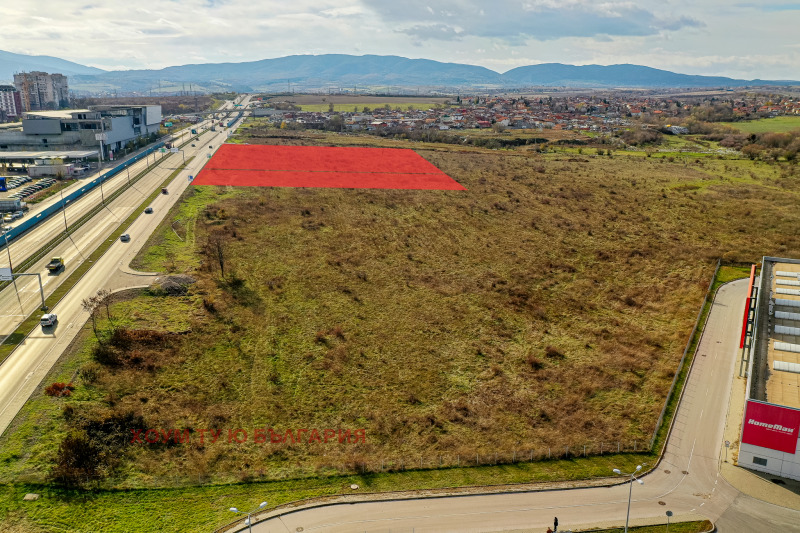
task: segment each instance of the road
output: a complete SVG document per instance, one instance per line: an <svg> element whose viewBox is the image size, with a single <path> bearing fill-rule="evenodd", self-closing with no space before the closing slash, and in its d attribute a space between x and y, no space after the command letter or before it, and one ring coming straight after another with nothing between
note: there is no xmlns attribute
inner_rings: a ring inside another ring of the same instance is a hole
<svg viewBox="0 0 800 533"><path fill-rule="evenodd" d="M132 236L128 244L117 241L51 311L58 315L59 321L57 326L46 332L37 327L0 366L0 435L8 427L16 414L66 348L89 317L81 308L81 301L94 294L101 288L112 286L112 280L119 275L120 268L127 266L189 184L188 175L196 175L208 159L206 155L215 151L227 137L227 131L203 133L195 148L185 147L187 156L195 155L195 159L177 176L169 187L169 195L160 195L152 204L154 214L143 214L136 219L127 232ZM54 250L52 255L65 257L67 270L59 275L50 275L45 268L48 259L44 258L31 267L29 271L41 273L46 297L79 264L168 177L182 161L182 154L172 154L157 168L112 202L89 222L85 224ZM40 303L38 280L32 276L17 280L18 297L13 285L8 286L0 295L0 333L3 337L14 330L27 314L38 311ZM17 239L20 248L34 246L42 237L34 230ZM57 214L42 224L43 228L57 227L56 232L64 230L63 215ZM86 195L89 205L101 203L99 188ZM16 251L12 244L12 260Z"/></svg>
<svg viewBox="0 0 800 533"><path fill-rule="evenodd" d="M634 484L630 520L659 518L663 523L665 510L671 510L677 518L704 517L714 521L721 532L792 531L800 530L800 512L766 503L743 494L726 482L719 471L723 448L723 432L738 345L738 335L747 283L743 280L723 286L718 293L707 323L663 459L655 470L643 477L644 485ZM629 487L625 484L608 487L521 493L409 499L396 501L347 503L301 510L255 524L252 531L259 533L332 532L488 532L518 529L544 531L558 516L560 530L624 523Z"/></svg>

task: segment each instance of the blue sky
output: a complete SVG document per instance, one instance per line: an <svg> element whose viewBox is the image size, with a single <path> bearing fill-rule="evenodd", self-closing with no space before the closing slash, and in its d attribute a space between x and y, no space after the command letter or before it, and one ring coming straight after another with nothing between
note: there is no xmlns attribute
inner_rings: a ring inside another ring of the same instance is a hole
<svg viewBox="0 0 800 533"><path fill-rule="evenodd" d="M633 63L685 73L729 76L737 78L800 79L800 2L756 2L734 3L718 0L605 1L573 0L495 0L491 2L472 0L295 0L291 3L266 0L157 0L142 2L115 0L77 2L73 0L37 0L33 2L3 2L0 6L0 20L4 20L0 49L19 53L51 55L105 69L157 68L186 63L249 61L295 54L347 53L397 55L480 65L501 72L523 65L542 63L599 64Z"/></svg>

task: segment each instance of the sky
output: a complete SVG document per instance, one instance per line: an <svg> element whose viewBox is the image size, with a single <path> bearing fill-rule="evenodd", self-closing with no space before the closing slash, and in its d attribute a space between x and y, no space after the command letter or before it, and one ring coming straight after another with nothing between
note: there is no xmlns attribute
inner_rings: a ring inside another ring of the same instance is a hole
<svg viewBox="0 0 800 533"><path fill-rule="evenodd" d="M800 1L673 0L643 1L591 0L294 0L290 2L267 0L38 0L0 3L0 50L33 55L49 55L109 70L157 68L192 63L241 62L301 54L325 53L395 55L477 65L503 72L519 66L554 62L580 65L631 63L689 74L718 75L744 79L800 79Z"/></svg>

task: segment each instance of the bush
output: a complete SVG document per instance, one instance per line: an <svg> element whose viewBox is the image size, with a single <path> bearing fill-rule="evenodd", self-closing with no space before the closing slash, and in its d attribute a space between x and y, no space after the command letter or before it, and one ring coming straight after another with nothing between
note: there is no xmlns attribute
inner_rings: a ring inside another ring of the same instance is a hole
<svg viewBox="0 0 800 533"><path fill-rule="evenodd" d="M103 459L101 451L83 431L77 431L66 436L60 444L55 463L49 478L56 483L69 487L80 487L88 482L102 477L101 468Z"/></svg>
<svg viewBox="0 0 800 533"><path fill-rule="evenodd" d="M73 389L75 388L71 382L67 384L60 382L55 382L45 388L45 394L49 396L54 397L70 396Z"/></svg>

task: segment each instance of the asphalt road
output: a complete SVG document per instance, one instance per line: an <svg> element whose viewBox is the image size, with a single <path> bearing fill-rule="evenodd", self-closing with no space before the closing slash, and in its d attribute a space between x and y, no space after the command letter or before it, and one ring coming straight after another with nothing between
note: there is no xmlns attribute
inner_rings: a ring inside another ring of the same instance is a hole
<svg viewBox="0 0 800 533"><path fill-rule="evenodd" d="M719 291L708 320L663 459L654 471L643 477L644 485L633 484L631 520L659 518L663 523L666 510L672 510L676 519L702 516L715 522L721 532L800 531L800 512L766 503L742 494L726 482L718 471L723 451L723 431L732 381L747 282L743 280L723 286ZM259 533L332 532L488 532L504 530L546 530L558 516L560 531L604 524L624 525L629 484L611 487L502 494L410 499L397 501L348 503L305 509L255 524L252 531Z"/></svg>
<svg viewBox="0 0 800 533"><path fill-rule="evenodd" d="M169 187L169 194L160 196L151 204L155 213L140 215L127 232L132 236L128 244L117 241L77 284L51 311L58 315L58 326L44 330L38 326L0 366L0 434L6 430L16 414L66 348L89 317L81 308L81 301L95 294L99 288L114 286L113 280L131 261L189 184L187 175L196 175L207 160L206 154L214 152L227 137L227 131L203 133L195 148L185 146L186 156L195 155L195 159L177 176ZM28 271L41 274L46 296L109 235L148 196L169 176L182 161L182 154L171 154L156 168L58 246L51 255L65 257L67 269L58 275L50 275L45 268L48 258L43 258ZM39 285L34 275L17 281L17 291L12 284L0 293L0 335L5 338L30 312L37 312L40 304ZM64 230L63 216L57 213L38 228L17 239L11 249L12 255L46 242L47 236ZM89 206L101 203L99 188L85 196ZM72 208L77 218L80 207L68 207L68 218ZM115 180L128 178L124 174Z"/></svg>

